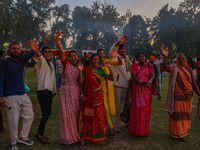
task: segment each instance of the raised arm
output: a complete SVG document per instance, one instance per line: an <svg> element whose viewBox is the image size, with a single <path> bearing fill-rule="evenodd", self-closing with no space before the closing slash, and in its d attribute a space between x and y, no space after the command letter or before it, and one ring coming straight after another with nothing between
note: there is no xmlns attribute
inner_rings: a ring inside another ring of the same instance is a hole
<svg viewBox="0 0 200 150"><path fill-rule="evenodd" d="M62 61L66 60L66 56L62 46L60 42L59 38L61 34L61 31L57 31L56 34L55 38L56 40L56 44L60 54L61 61Z"/></svg>
<svg viewBox="0 0 200 150"><path fill-rule="evenodd" d="M123 36L119 39L118 40L112 47L109 53L110 58L114 58L120 55L117 53L118 49L120 43L125 43L127 40L127 36Z"/></svg>
<svg viewBox="0 0 200 150"><path fill-rule="evenodd" d="M168 50L166 47L165 49L163 45L161 48L161 51L164 56L164 58L163 67L165 71L170 72L171 71L170 67L167 63L168 59Z"/></svg>

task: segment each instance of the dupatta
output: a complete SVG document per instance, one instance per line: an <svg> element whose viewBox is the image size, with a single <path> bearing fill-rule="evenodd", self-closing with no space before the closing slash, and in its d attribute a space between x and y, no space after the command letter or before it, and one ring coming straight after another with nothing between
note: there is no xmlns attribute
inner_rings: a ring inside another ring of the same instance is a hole
<svg viewBox="0 0 200 150"><path fill-rule="evenodd" d="M177 55L176 60L176 64L170 66L171 73L170 74L169 84L167 100L166 102L165 109L170 115L174 112L174 101L177 100L183 100L184 98L188 100L191 100L192 96L192 81L190 73L182 66L178 63L178 57L181 55L185 55L181 53ZM186 59L186 67L190 67L189 66ZM176 96L175 94L176 92Z"/></svg>

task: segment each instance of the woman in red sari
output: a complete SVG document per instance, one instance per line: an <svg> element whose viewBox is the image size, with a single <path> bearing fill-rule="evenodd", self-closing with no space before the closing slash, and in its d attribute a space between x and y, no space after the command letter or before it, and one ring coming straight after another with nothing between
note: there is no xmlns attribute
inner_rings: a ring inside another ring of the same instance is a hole
<svg viewBox="0 0 200 150"><path fill-rule="evenodd" d="M140 52L137 56L137 59L139 63L137 65L136 63L132 65L131 73L132 83L132 94L131 107L129 119L129 133L134 136L148 136L149 132L149 124L151 111L152 101L152 90L151 86L153 78L154 68L153 70L153 65L150 63L146 63L146 59L145 58L144 53Z"/></svg>
<svg viewBox="0 0 200 150"><path fill-rule="evenodd" d="M104 77L109 80L113 81L113 74L110 68L110 64L105 64L109 67L110 73L110 75L106 74L107 73L98 66L101 64L101 60L99 55L95 54L93 54L91 58L91 66L89 67L85 67L82 72L80 68L80 81L82 85L84 82L84 88L81 97L83 101L82 103L80 115L80 130L81 144L80 148L83 149L84 147L84 139L93 143L97 143L105 141L105 112L104 107L103 94L101 86L101 81L103 76ZM85 102L84 100L85 97Z"/></svg>

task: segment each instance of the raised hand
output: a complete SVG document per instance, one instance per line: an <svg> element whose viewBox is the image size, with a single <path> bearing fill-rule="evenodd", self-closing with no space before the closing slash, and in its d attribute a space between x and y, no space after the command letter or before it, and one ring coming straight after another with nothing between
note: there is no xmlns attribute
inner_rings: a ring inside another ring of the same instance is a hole
<svg viewBox="0 0 200 150"><path fill-rule="evenodd" d="M168 55L168 49L166 47L165 49L163 45L161 48L161 50L162 54L167 57Z"/></svg>
<svg viewBox="0 0 200 150"><path fill-rule="evenodd" d="M127 39L127 35L126 37L125 35L121 37L118 41L118 42L122 43L126 43Z"/></svg>
<svg viewBox="0 0 200 150"><path fill-rule="evenodd" d="M47 32L43 41L44 44L50 37Z"/></svg>
<svg viewBox="0 0 200 150"><path fill-rule="evenodd" d="M61 31L57 31L55 36L56 42L59 42L60 41L59 38L61 34Z"/></svg>
<svg viewBox="0 0 200 150"><path fill-rule="evenodd" d="M31 40L30 39L29 44L30 48L32 49L37 53L39 51L39 47L37 43L35 41Z"/></svg>
<svg viewBox="0 0 200 150"><path fill-rule="evenodd" d="M79 61L77 68L78 66L78 69L82 71L83 69L84 68L82 63L80 62Z"/></svg>

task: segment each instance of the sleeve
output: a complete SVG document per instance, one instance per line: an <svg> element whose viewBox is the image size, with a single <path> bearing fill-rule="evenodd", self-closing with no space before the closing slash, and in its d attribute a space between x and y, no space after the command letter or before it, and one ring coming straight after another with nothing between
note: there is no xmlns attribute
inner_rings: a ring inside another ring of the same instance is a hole
<svg viewBox="0 0 200 150"><path fill-rule="evenodd" d="M4 90L3 92L4 86L5 72L5 64L3 60L0 60L0 97L3 97Z"/></svg>
<svg viewBox="0 0 200 150"><path fill-rule="evenodd" d="M40 50L44 44L42 41L38 44L39 48Z"/></svg>
<svg viewBox="0 0 200 150"><path fill-rule="evenodd" d="M66 59L61 61L61 62L63 65L64 67L66 65L68 61L67 56Z"/></svg>
<svg viewBox="0 0 200 150"><path fill-rule="evenodd" d="M119 47L115 47L115 43L111 48L110 53L109 51L109 56L111 59L115 58Z"/></svg>
<svg viewBox="0 0 200 150"><path fill-rule="evenodd" d="M24 64L28 62L28 60L29 60L36 54L34 50L32 48L31 50L26 53L26 54L21 56L22 63Z"/></svg>
<svg viewBox="0 0 200 150"><path fill-rule="evenodd" d="M131 74L136 74L137 72L136 68L136 64L133 64L131 68Z"/></svg>
<svg viewBox="0 0 200 150"><path fill-rule="evenodd" d="M171 72L171 68L170 65L167 65L167 62L164 61L163 64L163 69L168 72Z"/></svg>
<svg viewBox="0 0 200 150"><path fill-rule="evenodd" d="M28 62L28 60L29 60L36 54L34 50L32 48L31 50L26 53L26 54L21 56L22 60L24 64ZM38 44L39 48L40 50L44 44L42 41Z"/></svg>
<svg viewBox="0 0 200 150"><path fill-rule="evenodd" d="M119 60L115 61L117 60L105 59L105 63L107 60L111 65L115 66L119 66L124 64L123 60L121 63Z"/></svg>

